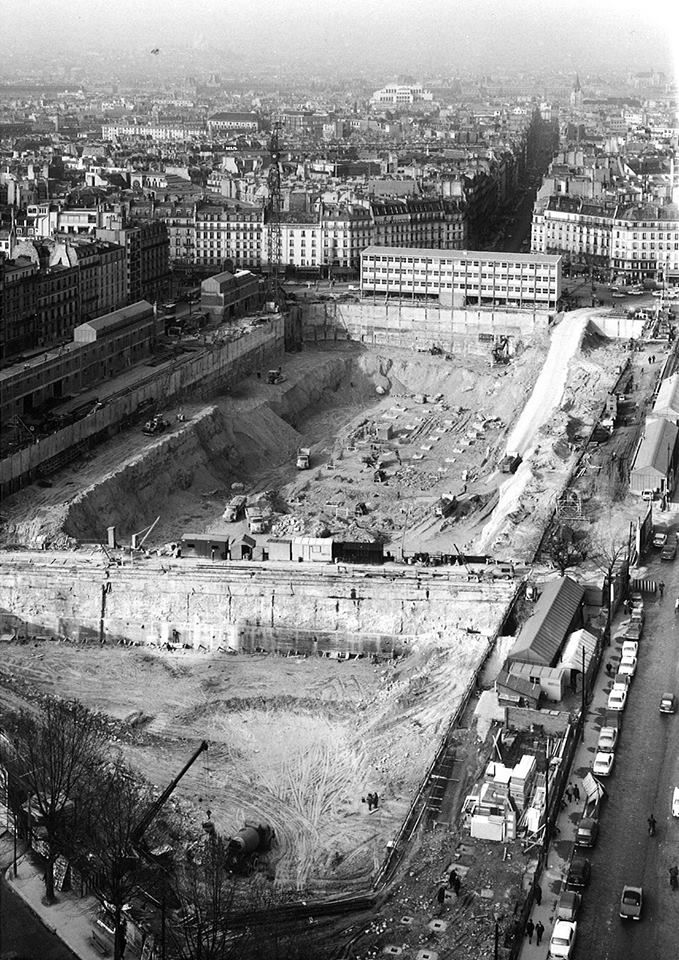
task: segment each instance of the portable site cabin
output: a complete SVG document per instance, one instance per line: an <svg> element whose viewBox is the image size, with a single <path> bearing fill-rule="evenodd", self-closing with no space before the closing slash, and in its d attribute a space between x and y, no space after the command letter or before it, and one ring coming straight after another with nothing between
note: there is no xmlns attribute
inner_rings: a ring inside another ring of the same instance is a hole
<svg viewBox="0 0 679 960"><path fill-rule="evenodd" d="M312 562L331 563L333 556L333 542L331 538L302 537L297 537L292 539L292 560L298 562Z"/></svg>
<svg viewBox="0 0 679 960"><path fill-rule="evenodd" d="M230 538L221 534L209 533L195 533L187 532L182 535L181 542L182 556L187 557L194 557L224 560L228 558Z"/></svg>
<svg viewBox="0 0 679 960"><path fill-rule="evenodd" d="M676 425L665 419L660 418L656 419L649 418L646 422L644 434L637 450L630 474L630 492L643 496L657 493L662 496L670 495L674 487L676 466L675 451L679 431Z"/></svg>
<svg viewBox="0 0 679 960"><path fill-rule="evenodd" d="M272 561L290 561L292 556L292 541L288 539L276 539L272 538L266 540L265 549L268 555L268 559Z"/></svg>
<svg viewBox="0 0 679 960"><path fill-rule="evenodd" d="M347 541L334 541L332 547L332 557L335 562L367 564L382 564L385 560L383 544L375 542Z"/></svg>

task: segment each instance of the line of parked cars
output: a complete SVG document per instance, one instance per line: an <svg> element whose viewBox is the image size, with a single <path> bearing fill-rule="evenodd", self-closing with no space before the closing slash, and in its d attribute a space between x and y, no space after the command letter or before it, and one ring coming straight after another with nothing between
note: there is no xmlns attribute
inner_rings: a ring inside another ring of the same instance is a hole
<svg viewBox="0 0 679 960"><path fill-rule="evenodd" d="M577 915L582 902L583 893L590 881L592 864L581 848L591 848L596 844L601 803L607 794L604 788L597 790L598 778L609 776L613 770L619 738L622 715L626 705L631 682L637 671L639 649L643 634L645 619L643 597L639 594L631 594L628 607L630 616L614 639L621 641L620 659L616 674L612 674L610 665L606 668L613 678L613 685L609 693L604 723L600 730L592 768L593 777L586 777L583 781L591 780L581 819L576 830L576 847L570 862L563 890L557 905L556 919L549 945L548 960L570 960L573 954L577 928ZM643 909L643 887L628 884L623 887L618 912L622 919L640 920ZM677 701L674 693L666 693L660 699L660 713L675 713ZM656 547L662 549L667 545L664 541ZM679 816L679 796L676 803Z"/></svg>

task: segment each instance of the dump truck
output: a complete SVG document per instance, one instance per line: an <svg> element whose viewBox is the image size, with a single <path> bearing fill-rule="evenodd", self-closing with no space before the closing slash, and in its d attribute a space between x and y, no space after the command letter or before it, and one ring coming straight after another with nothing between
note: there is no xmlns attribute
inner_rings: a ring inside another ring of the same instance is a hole
<svg viewBox="0 0 679 960"><path fill-rule="evenodd" d="M298 470L310 469L310 464L311 452L310 448L303 447L299 447L297 451L296 466Z"/></svg>
<svg viewBox="0 0 679 960"><path fill-rule="evenodd" d="M228 839L226 854L226 868L232 871L245 874L249 874L256 870L259 864L259 854L270 850L275 838L275 831L267 824L246 823L233 837Z"/></svg>
<svg viewBox="0 0 679 960"><path fill-rule="evenodd" d="M606 791L602 784L589 772L583 779L583 785L585 789L586 797L582 814L577 827L575 840L576 846L591 848L596 844L599 828L599 816L602 801L606 795Z"/></svg>
<svg viewBox="0 0 679 960"><path fill-rule="evenodd" d="M224 511L223 518L226 522L235 522L239 520L243 514L247 501L246 497L242 495L239 495L232 498L226 506Z"/></svg>
<svg viewBox="0 0 679 960"><path fill-rule="evenodd" d="M522 462L521 456L515 453L508 453L500 462L499 466L501 473L507 473L514 474Z"/></svg>

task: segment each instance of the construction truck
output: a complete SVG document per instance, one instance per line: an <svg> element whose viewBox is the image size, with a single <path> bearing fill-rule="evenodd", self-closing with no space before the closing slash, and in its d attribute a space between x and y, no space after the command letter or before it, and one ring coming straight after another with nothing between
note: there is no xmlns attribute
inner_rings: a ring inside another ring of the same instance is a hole
<svg viewBox="0 0 679 960"><path fill-rule="evenodd" d="M298 470L310 469L310 462L311 452L310 448L300 447L297 451L296 466Z"/></svg>
<svg viewBox="0 0 679 960"><path fill-rule="evenodd" d="M162 433L169 425L167 421L160 415L156 415L145 423L142 429L142 433L151 436Z"/></svg>
<svg viewBox="0 0 679 960"><path fill-rule="evenodd" d="M282 374L282 368L279 366L278 368L274 369L268 371L267 376L267 384L277 384L282 382L286 379Z"/></svg>
<svg viewBox="0 0 679 960"><path fill-rule="evenodd" d="M453 513L457 505L457 498L453 495L443 495L434 505L434 515L441 518L447 518Z"/></svg>
<svg viewBox="0 0 679 960"><path fill-rule="evenodd" d="M259 855L270 850L275 838L275 832L273 828L266 824L247 823L232 837L228 839L226 851L226 866L228 870L247 875L257 870L259 863Z"/></svg>
<svg viewBox="0 0 679 960"><path fill-rule="evenodd" d="M226 522L237 522L241 517L247 504L247 498L241 494L232 498L226 506L224 511L223 518Z"/></svg>

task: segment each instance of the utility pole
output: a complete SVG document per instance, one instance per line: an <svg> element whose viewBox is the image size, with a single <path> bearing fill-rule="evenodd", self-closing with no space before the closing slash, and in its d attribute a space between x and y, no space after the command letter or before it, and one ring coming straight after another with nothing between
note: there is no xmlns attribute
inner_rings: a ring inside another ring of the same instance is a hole
<svg viewBox="0 0 679 960"><path fill-rule="evenodd" d="M583 642L582 649L582 707L581 730L581 741L584 742L585 736L585 722L586 700L586 684L585 661L585 647Z"/></svg>

